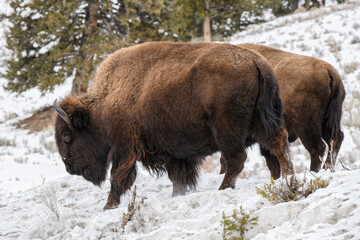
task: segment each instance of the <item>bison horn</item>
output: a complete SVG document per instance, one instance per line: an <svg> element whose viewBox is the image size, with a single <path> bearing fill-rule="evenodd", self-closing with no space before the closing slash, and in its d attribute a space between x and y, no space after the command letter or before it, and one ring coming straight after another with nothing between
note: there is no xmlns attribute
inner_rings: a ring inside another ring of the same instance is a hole
<svg viewBox="0 0 360 240"><path fill-rule="evenodd" d="M69 117L65 111L57 104L57 100L55 100L54 103L54 107L57 112L62 119L69 125L70 125L70 121Z"/></svg>

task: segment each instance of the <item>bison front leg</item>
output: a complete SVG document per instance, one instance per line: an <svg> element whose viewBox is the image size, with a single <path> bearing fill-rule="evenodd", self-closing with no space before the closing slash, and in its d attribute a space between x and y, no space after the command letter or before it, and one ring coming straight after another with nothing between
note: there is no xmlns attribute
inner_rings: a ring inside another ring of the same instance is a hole
<svg viewBox="0 0 360 240"><path fill-rule="evenodd" d="M235 154L228 155L228 154L222 152L222 158L225 163L225 175L222 183L219 189L220 190L222 190L228 188L235 188L235 185L237 177L244 167L244 163L247 157L246 151L242 148L240 151Z"/></svg>
<svg viewBox="0 0 360 240"><path fill-rule="evenodd" d="M111 182L111 188L108 197L106 205L104 206L104 210L109 209L116 208L120 203L120 199L121 195L129 189L133 184L136 178L137 171L136 168L136 157L124 157L119 160L117 159L117 155L114 150L109 153L109 160L112 160L111 177L110 176Z"/></svg>
<svg viewBox="0 0 360 240"><path fill-rule="evenodd" d="M120 203L120 197L122 193L121 189L118 185L116 181L116 174L118 166L118 164L114 163L111 169L111 178L110 176L111 186L110 191L108 197L107 202L103 209L105 210L110 209L116 208Z"/></svg>
<svg viewBox="0 0 360 240"><path fill-rule="evenodd" d="M111 188L106 205L104 207L105 210L108 209L116 208L120 203L120 198L121 194L127 191L133 184L136 178L136 167L134 164L127 172L126 169L126 165L121 165L121 166L114 169L114 167L112 168L111 173Z"/></svg>
<svg viewBox="0 0 360 240"><path fill-rule="evenodd" d="M120 189L114 181L111 181L111 188L108 197L107 202L103 209L105 210L110 209L116 208L120 203L120 197L122 193L121 189Z"/></svg>

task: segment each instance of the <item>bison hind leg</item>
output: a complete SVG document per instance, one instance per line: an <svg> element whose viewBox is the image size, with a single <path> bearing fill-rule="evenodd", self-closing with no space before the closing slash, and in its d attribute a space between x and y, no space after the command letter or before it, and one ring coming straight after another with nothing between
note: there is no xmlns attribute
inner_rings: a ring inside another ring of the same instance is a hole
<svg viewBox="0 0 360 240"><path fill-rule="evenodd" d="M224 190L222 189L230 188L234 189L237 177L244 167L245 159L246 161L247 155L245 149L241 149L241 150L236 151L236 153L229 154L225 152L222 152L222 158L225 163L225 175L222 183L220 186L219 190Z"/></svg>
<svg viewBox="0 0 360 240"><path fill-rule="evenodd" d="M311 158L310 169L312 171L317 172L321 169L322 159L324 156L326 148L326 144L323 141L321 133L321 127L319 126L313 125L300 132L299 130L299 137L302 143L307 150L310 154ZM327 140L326 138L325 141Z"/></svg>
<svg viewBox="0 0 360 240"><path fill-rule="evenodd" d="M339 153L344 136L343 132L340 129L339 131L335 133L333 137L330 140L329 138L325 139L329 147L326 162L323 167L324 167L325 170L328 167L332 167L335 165L338 153Z"/></svg>
<svg viewBox="0 0 360 240"><path fill-rule="evenodd" d="M279 169L277 169L277 162L281 170L282 176L293 175L294 171L290 156L289 147L288 136L287 131L283 128L279 128L273 137L269 139L264 139L258 136L257 136L256 140L257 140L259 144L261 149L261 153L265 156L269 168L271 172L272 177L277 178Z"/></svg>
<svg viewBox="0 0 360 240"><path fill-rule="evenodd" d="M197 158L193 159L191 158L183 159L179 159L173 158L167 162L166 167L168 174L169 179L173 182L173 191L172 196L185 195L189 190L193 190L196 186L201 164L204 158Z"/></svg>
<svg viewBox="0 0 360 240"><path fill-rule="evenodd" d="M271 173L271 177L274 179L276 179L280 178L280 174L281 168L278 160L276 156L270 153L270 151L264 148L260 148L261 154L265 157L267 165Z"/></svg>

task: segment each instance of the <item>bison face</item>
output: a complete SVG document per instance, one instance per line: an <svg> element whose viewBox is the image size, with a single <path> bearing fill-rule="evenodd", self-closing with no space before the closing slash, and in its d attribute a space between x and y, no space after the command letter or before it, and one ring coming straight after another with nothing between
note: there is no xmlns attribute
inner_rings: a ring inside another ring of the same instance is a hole
<svg viewBox="0 0 360 240"><path fill-rule="evenodd" d="M100 185L106 178L107 169L108 165L107 161L107 157L109 150L106 146L99 141L99 136L93 131L94 127L91 123L90 115L87 109L80 107L76 108L72 113L70 110L65 111L58 106L55 101L55 108L59 114L56 119L55 126L55 137L57 146L60 154L65 165L66 171L70 174L83 176L87 180L96 185ZM72 108L63 108L67 110Z"/></svg>

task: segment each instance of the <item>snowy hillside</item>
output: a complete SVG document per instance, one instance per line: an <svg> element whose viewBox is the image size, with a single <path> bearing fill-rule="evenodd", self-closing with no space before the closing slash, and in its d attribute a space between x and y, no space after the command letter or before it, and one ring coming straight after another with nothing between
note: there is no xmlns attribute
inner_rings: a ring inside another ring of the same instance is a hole
<svg viewBox="0 0 360 240"><path fill-rule="evenodd" d="M294 202L275 204L271 203L256 193L256 188L269 183L270 175L264 160L259 154L259 148L255 147L248 151L248 159L234 190L217 191L224 176L219 174L219 154L209 157L201 175L197 189L185 196L171 198L172 186L166 175L157 179L151 176L140 165L136 182L137 190L136 202L139 207L130 222L126 224L125 229L121 228L122 216L127 210L131 197L131 191L122 196L120 206L116 209L103 211L110 185L108 179L100 189L80 177L68 175L54 144L53 130L29 134L27 130L17 129L14 124L32 114L34 110L51 103L56 99L67 95L70 89L70 81L56 89L53 93L43 96L36 90L31 90L19 96L6 92L0 87L0 239L222 239L221 221L223 212L228 215L241 206L246 212L253 210L253 215L258 217L258 224L245 235L245 239L360 239L360 38L360 2L356 0L346 4L332 6L284 17L259 25L249 27L247 31L241 32L228 41L233 44L249 42L269 45L300 54L317 57L330 63L337 69L342 77L347 93L343 108L343 128L345 137L334 172L323 170L315 175L329 181L329 187L318 190L305 199ZM315 178L306 169L310 166L309 155L298 140L290 148L298 177ZM0 24L0 62L7 56L3 34L5 26ZM5 80L0 78L0 85L6 84ZM0 71L4 70L0 63Z"/></svg>

